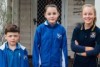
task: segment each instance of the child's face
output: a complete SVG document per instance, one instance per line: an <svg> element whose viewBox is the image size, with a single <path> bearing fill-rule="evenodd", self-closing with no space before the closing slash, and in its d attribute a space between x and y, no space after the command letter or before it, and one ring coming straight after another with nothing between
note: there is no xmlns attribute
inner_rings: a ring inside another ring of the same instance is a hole
<svg viewBox="0 0 100 67"><path fill-rule="evenodd" d="M53 24L57 21L59 14L56 8L54 7L48 7L45 13L45 17L48 21L49 23Z"/></svg>
<svg viewBox="0 0 100 67"><path fill-rule="evenodd" d="M9 44L13 46L16 45L17 41L18 43L19 37L19 33L17 32L8 32L5 36L5 38Z"/></svg>
<svg viewBox="0 0 100 67"><path fill-rule="evenodd" d="M90 24L93 23L95 17L95 13L93 8L91 7L85 7L83 8L82 17L83 19L86 24Z"/></svg>

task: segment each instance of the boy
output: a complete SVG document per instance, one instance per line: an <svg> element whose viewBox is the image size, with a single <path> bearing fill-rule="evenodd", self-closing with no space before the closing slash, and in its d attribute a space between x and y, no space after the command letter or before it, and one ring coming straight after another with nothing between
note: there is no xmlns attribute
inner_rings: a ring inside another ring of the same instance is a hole
<svg viewBox="0 0 100 67"><path fill-rule="evenodd" d="M29 67L27 55L27 51L26 48L19 43L18 43L20 36L20 31L18 27L16 25L10 24L11 25L7 25L5 29L5 33L4 31L5 35L5 40L6 38L7 42L3 42L5 43L1 46L0 47L0 67Z"/></svg>

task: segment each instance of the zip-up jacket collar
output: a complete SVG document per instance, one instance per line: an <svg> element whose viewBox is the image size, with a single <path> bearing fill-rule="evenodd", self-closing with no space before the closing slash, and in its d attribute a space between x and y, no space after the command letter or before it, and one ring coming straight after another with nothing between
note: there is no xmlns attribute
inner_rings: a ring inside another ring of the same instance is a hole
<svg viewBox="0 0 100 67"><path fill-rule="evenodd" d="M53 27L52 28L57 26L59 23L58 21L54 23L56 24L52 25L47 21L45 21L44 24L49 27Z"/></svg>

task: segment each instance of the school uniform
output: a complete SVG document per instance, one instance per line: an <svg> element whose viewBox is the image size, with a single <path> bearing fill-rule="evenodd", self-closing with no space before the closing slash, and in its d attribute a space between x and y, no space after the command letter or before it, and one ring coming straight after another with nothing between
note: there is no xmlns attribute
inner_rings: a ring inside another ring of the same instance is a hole
<svg viewBox="0 0 100 67"><path fill-rule="evenodd" d="M72 51L74 51L75 52L74 58L74 62L73 67L97 67L97 55L99 54L100 50L100 30L97 26L93 25L90 29L85 30L84 28L84 24L80 25L82 26L78 26L74 29L71 42L71 47ZM95 48L94 49L94 50L89 51L85 51L85 48L86 46L91 47ZM87 52L86 53L87 56L85 57L75 53L81 53L83 52ZM79 44L80 45L76 45L75 43L75 40L77 40Z"/></svg>
<svg viewBox="0 0 100 67"><path fill-rule="evenodd" d="M68 67L68 60L67 56L68 58L67 52L67 48L66 44L67 46L66 32L64 28L65 27L62 27L57 21L56 24L53 26L51 26L48 21L46 21L37 27L35 36L34 40L33 55L32 53L33 57L33 66L35 67L39 67L40 64L41 66L42 67ZM64 63L61 62L64 61ZM63 56L63 61L62 59Z"/></svg>
<svg viewBox="0 0 100 67"><path fill-rule="evenodd" d="M17 43L16 48L13 52L10 48L9 50L8 43L9 42L5 42L1 47L0 45L0 67L29 67L27 53L26 48L19 43Z"/></svg>

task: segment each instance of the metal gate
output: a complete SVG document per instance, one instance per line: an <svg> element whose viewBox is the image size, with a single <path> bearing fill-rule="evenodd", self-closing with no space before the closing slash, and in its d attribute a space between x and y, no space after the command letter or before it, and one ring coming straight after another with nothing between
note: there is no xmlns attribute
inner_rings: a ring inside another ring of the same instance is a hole
<svg viewBox="0 0 100 67"><path fill-rule="evenodd" d="M47 4L53 4L57 5L58 9L59 9L60 15L58 19L58 20L61 24L61 14L62 10L61 12L62 5L62 1L60 0L38 0L37 5L37 25L38 25L45 21L44 13L44 9Z"/></svg>

